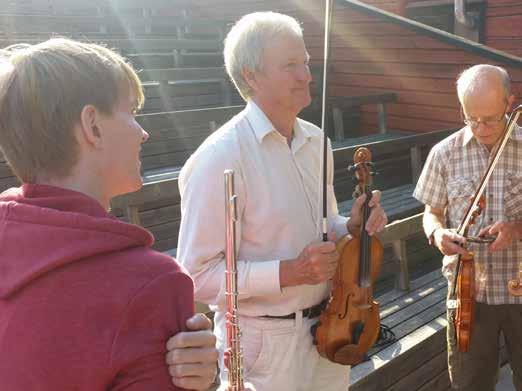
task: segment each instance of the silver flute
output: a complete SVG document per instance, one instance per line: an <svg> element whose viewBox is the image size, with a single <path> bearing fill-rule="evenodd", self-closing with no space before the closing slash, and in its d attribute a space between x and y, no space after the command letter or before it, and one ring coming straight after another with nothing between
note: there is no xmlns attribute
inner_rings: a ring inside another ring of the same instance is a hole
<svg viewBox="0 0 522 391"><path fill-rule="evenodd" d="M242 353L240 345L240 330L238 320L238 298L237 275L237 259L236 236L237 208L237 196L234 190L234 171L229 169L224 171L225 189L225 209L226 231L226 247L225 251L226 259L226 316L227 348L224 354L225 366L228 372L228 383L219 388L228 391L235 391L254 390L250 384L244 382L243 376Z"/></svg>

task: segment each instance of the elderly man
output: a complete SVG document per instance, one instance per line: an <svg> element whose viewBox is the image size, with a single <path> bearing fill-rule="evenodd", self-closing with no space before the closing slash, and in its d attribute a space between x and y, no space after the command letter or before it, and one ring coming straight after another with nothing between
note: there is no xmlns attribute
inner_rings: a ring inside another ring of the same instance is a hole
<svg viewBox="0 0 522 391"><path fill-rule="evenodd" d="M453 323L449 320L448 335L448 351L450 376L453 387L459 390L494 390L499 366L499 337L501 330L504 335L508 350L515 384L518 391L522 389L522 298L510 295L507 288L508 281L518 276L519 264L522 258L522 165L522 129L517 127L512 134L487 186L485 211L469 234L497 236L496 240L488 246L468 244L475 257L475 289L476 311L473 325L469 353L460 353L456 347ZM491 157L491 153L501 136L506 124L506 114L513 105L515 98L511 93L509 76L503 68L489 65L476 65L464 71L457 80L457 90L466 126L438 144L431 151L416 188L414 196L426 205L424 216L424 230L431 243L445 255L443 269L444 274L452 281L457 255L467 252L460 246L466 239L453 232L463 218L472 196L477 189Z"/></svg>
<svg viewBox="0 0 522 391"><path fill-rule="evenodd" d="M322 303L331 292L328 282L336 269L338 257L334 242L320 242L321 212L320 206L321 150L321 130L312 124L297 118L298 113L311 102L309 87L311 77L308 65L309 57L305 47L300 26L295 19L281 14L265 12L246 15L232 28L226 39L224 52L226 69L247 104L245 109L206 140L187 162L181 172L179 182L181 197L182 218L179 238L178 257L195 280L196 299L209 304L215 311L215 330L220 351L226 347L225 318L225 267L224 260L225 240L222 229L225 225L223 171L227 169L234 169L238 204L239 259L238 266L239 308L245 378L259 390L347 390L350 369L321 358L312 342L310 327L317 322ZM333 189L333 155L329 146L328 155L328 223L330 231L339 236L360 226L364 196L356 200L350 219L339 216ZM371 199L372 212L365 228L372 234L382 229L387 221L379 201L381 195L377 192ZM226 378L226 371L221 371L222 380Z"/></svg>

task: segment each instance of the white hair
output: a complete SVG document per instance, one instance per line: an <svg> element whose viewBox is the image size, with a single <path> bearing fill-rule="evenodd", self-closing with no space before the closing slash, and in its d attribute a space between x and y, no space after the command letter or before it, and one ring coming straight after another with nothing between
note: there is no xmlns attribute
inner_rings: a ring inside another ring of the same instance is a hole
<svg viewBox="0 0 522 391"><path fill-rule="evenodd" d="M459 76L456 83L457 87L457 92L460 103L464 105L464 100L469 94L474 92L478 88L479 88L485 83L491 80L491 76L495 75L500 78L507 99L511 94L511 86L509 74L504 68L487 64L480 64L471 67L463 71Z"/></svg>
<svg viewBox="0 0 522 391"><path fill-rule="evenodd" d="M227 72L242 97L246 100L251 97L251 88L244 78L242 73L246 69L252 71L260 71L262 66L262 59L264 50L274 38L283 34L292 34L302 37L302 30L300 24L292 17L283 14L272 12L256 12L243 16L240 20L236 22L227 35L224 46L224 59Z"/></svg>

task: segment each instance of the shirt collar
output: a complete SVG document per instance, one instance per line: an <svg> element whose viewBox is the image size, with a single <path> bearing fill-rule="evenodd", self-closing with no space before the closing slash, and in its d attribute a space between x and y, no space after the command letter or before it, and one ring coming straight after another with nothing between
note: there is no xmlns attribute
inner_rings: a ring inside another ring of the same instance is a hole
<svg viewBox="0 0 522 391"><path fill-rule="evenodd" d="M255 135L259 143L261 143L266 135L274 131L275 130L273 125L271 122L261 109L252 100L248 100L248 102L245 111L246 111L246 115L251 125Z"/></svg>
<svg viewBox="0 0 522 391"><path fill-rule="evenodd" d="M270 120L257 104L251 100L249 100L246 107L246 115L253 129L255 135L259 143L262 143L265 136L275 131L279 136L284 137L278 133ZM296 118L293 128L293 135L292 146L299 147L303 145L307 140L313 136L313 133L306 127L302 126Z"/></svg>
<svg viewBox="0 0 522 391"><path fill-rule="evenodd" d="M468 126L466 126L464 130L463 141L463 146L466 146L474 137L470 127Z"/></svg>

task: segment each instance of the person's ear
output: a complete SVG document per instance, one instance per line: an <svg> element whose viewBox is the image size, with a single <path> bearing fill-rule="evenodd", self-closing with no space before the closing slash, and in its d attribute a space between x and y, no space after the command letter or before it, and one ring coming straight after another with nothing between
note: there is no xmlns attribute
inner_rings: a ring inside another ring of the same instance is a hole
<svg viewBox="0 0 522 391"><path fill-rule="evenodd" d="M94 106L90 105L86 105L82 110L80 116L80 123L81 135L87 144L89 144L95 148L101 146L102 142L101 131L100 133L99 125L100 113Z"/></svg>
<svg viewBox="0 0 522 391"><path fill-rule="evenodd" d="M510 95L510 97L508 99L508 112L512 110L514 108L514 104L516 99L515 95Z"/></svg>
<svg viewBox="0 0 522 391"><path fill-rule="evenodd" d="M249 86L252 91L256 92L258 89L258 82L256 72L251 70L247 68L243 68L242 72L242 76L244 80Z"/></svg>

